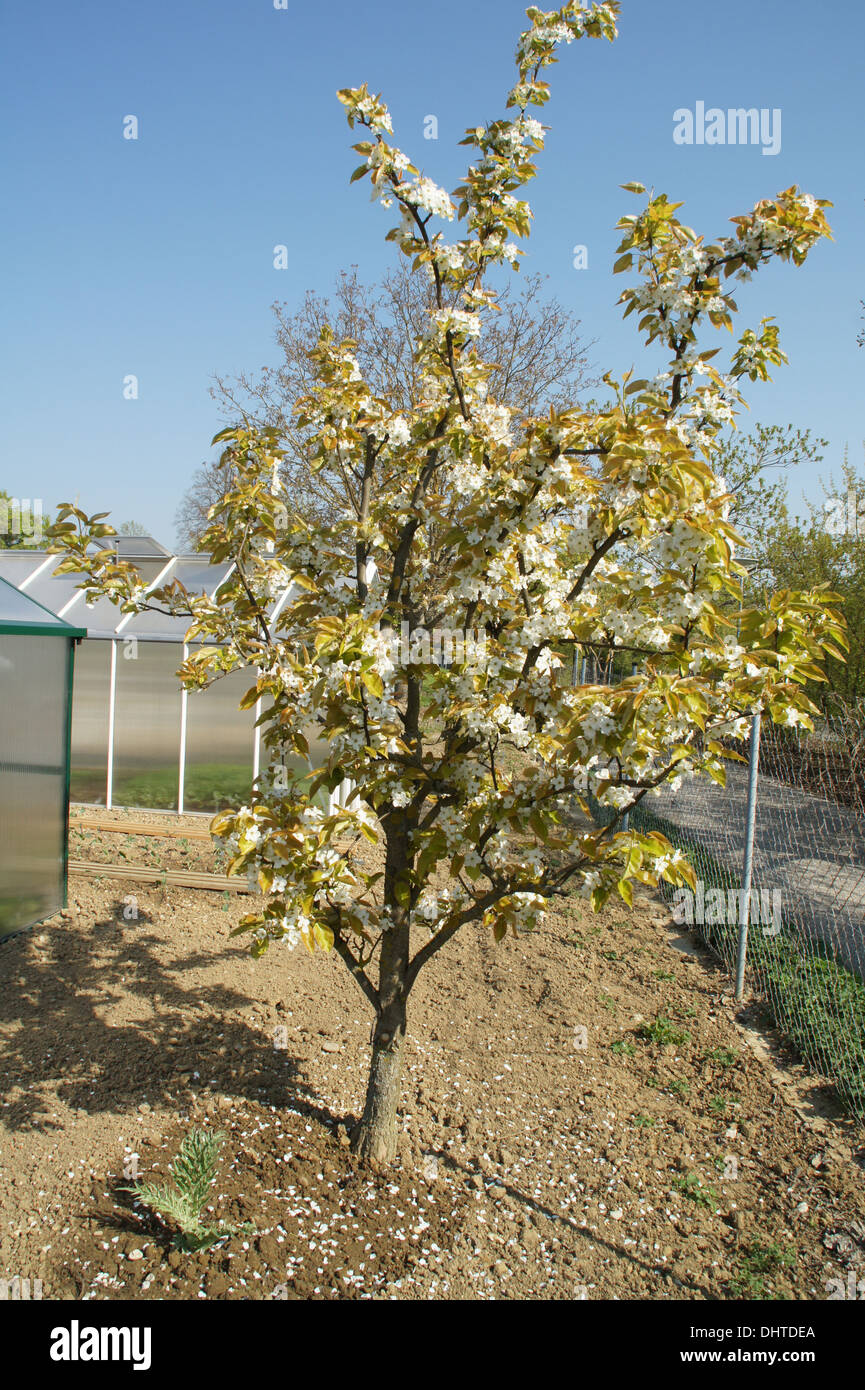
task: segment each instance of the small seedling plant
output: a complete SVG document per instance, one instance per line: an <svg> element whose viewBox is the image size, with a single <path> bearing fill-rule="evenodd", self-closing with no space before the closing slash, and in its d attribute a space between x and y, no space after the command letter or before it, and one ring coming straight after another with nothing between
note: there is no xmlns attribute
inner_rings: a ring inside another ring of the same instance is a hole
<svg viewBox="0 0 865 1390"><path fill-rule="evenodd" d="M221 1133L210 1133L194 1127L184 1138L176 1158L168 1169L174 1186L140 1182L125 1190L132 1192L140 1203L149 1208L164 1222L170 1221L180 1228L175 1240L176 1247L191 1253L206 1249L243 1228L220 1221L214 1225L205 1225L201 1216L215 1178L220 1148L225 1136Z"/></svg>
<svg viewBox="0 0 865 1390"><path fill-rule="evenodd" d="M643 1040L653 1042L665 1046L669 1045L676 1046L682 1045L690 1041L690 1032L678 1027L663 1015L658 1015L656 1019L649 1023L642 1024L638 1030L638 1034Z"/></svg>
<svg viewBox="0 0 865 1390"><path fill-rule="evenodd" d="M717 1210L721 1200L714 1188L707 1184L694 1172L674 1177L672 1186L675 1190L698 1206L711 1210Z"/></svg>

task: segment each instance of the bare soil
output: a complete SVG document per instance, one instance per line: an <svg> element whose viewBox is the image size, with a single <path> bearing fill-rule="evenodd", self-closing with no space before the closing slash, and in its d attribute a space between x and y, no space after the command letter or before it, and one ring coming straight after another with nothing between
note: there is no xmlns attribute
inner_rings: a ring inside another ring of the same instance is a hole
<svg viewBox="0 0 865 1390"><path fill-rule="evenodd" d="M68 914L0 945L0 1036L4 1053L0 1097L0 1278L41 1279L44 1298L351 1298L826 1299L833 1279L865 1278L865 1178L861 1132L843 1115L826 1083L805 1073L752 1004L734 1005L728 977L707 953L672 924L661 900L645 896L632 911L619 904L594 917L580 900L566 900L536 934L497 945L482 931L455 938L422 974L411 999L399 1163L385 1177L358 1170L347 1148L347 1130L363 1106L372 1015L339 960L274 947L257 963L228 932L251 902L221 894L72 879ZM221 1164L206 1219L242 1227L205 1253L180 1252L171 1231L123 1190L136 1174L160 1179L192 1124L222 1132ZM219 869L208 846L79 832L74 857L202 868Z"/></svg>

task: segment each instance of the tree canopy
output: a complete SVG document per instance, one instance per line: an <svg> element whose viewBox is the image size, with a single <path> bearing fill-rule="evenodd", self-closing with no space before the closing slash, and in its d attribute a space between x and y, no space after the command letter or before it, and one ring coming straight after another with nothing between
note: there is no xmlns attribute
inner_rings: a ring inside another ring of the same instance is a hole
<svg viewBox="0 0 865 1390"><path fill-rule="evenodd" d="M623 817L643 798L695 774L724 780L722 735L745 732L755 709L786 725L808 724L815 709L804 689L845 640L829 594L777 590L766 604L730 614L743 578L728 491L711 470L719 435L736 416L744 380L763 380L785 358L770 317L736 337L725 371L699 339L707 331L733 328L733 285L775 259L799 265L828 231L824 202L790 187L732 219L733 231L708 240L679 221L679 204L634 182L626 187L640 209L621 218L616 273L631 277L620 301L665 365L651 377L606 374L606 404L559 403L544 413L512 407L492 390L501 368L480 351L484 317L498 301L489 274L520 263L533 216L525 196L547 133L535 114L550 96L545 76L561 46L582 39L615 39L619 5L611 2L528 13L504 116L467 131L470 166L452 197L393 143L389 108L365 86L339 92L350 126L359 130L357 180L368 179L381 206L399 218L388 233L432 295L412 348L412 392L367 379L355 343L324 325L309 353L310 386L297 403L293 426L304 433L312 474L344 477L353 496L331 516L306 515L286 504L282 472L295 447L278 424L231 426L218 436L229 486L212 507L202 546L215 562L230 559L236 566L214 600L173 586L148 594L134 568L87 546L111 532L104 519L65 505L53 531L89 592L114 594L128 612L159 604L191 616L189 640L202 642L181 671L190 688L240 666L257 673L244 704L259 703L268 757L248 805L218 816L212 827L227 845L232 873L250 873L266 897L241 923L258 955L276 941L339 953L374 1012L375 1026L367 1101L352 1143L372 1163L394 1157L402 1046L410 992L423 967L459 931L485 928L498 940L532 933L555 895L577 890L597 909L615 892L630 904L634 882L693 882L693 870L662 836L623 828ZM634 672L610 684L573 686L563 676L561 647L575 643L626 656ZM328 746L326 762L307 777L295 771L313 730ZM602 831L577 814L590 797L613 809L613 822ZM348 783L346 805L325 809L319 794ZM290 583L292 594L274 616L274 601Z"/></svg>

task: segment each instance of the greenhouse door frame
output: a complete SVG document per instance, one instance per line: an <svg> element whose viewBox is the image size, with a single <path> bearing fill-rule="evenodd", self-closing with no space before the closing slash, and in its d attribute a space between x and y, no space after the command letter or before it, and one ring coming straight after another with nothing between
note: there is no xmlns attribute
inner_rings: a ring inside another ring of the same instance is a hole
<svg viewBox="0 0 865 1390"><path fill-rule="evenodd" d="M62 890L62 909L68 908L68 883L70 815L71 771L71 747L73 704L74 668L75 649L81 638L75 638L68 641L66 702L65 715L65 747L66 751L65 766L64 819L63 840L61 853L63 869Z"/></svg>

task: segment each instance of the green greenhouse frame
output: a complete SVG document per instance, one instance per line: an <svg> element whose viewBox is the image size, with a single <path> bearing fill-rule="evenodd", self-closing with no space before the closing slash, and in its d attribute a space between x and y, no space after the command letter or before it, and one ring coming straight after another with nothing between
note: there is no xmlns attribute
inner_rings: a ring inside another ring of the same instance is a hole
<svg viewBox="0 0 865 1390"><path fill-rule="evenodd" d="M71 625L0 577L0 940L34 925L67 905L70 762L74 649L87 631Z"/></svg>

